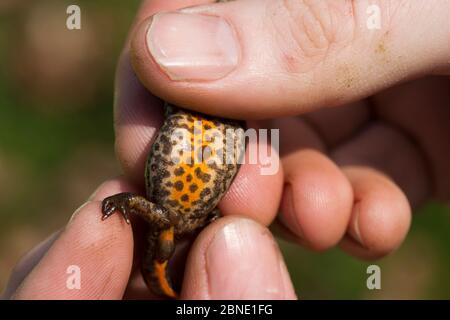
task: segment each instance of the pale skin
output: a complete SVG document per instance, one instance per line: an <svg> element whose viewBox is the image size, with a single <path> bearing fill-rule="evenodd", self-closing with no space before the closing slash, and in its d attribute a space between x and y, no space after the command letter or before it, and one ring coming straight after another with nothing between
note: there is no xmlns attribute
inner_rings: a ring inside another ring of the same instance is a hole
<svg viewBox="0 0 450 320"><path fill-rule="evenodd" d="M244 165L219 206L225 217L210 225L199 235L189 253L180 298L267 298L296 299L295 293L282 257L267 226L276 220L278 234L313 250L324 250L337 246L349 254L360 258L375 259L390 253L400 246L409 229L412 210L430 199L448 200L450 196L450 107L448 68L450 29L447 13L450 9L448 1L377 1L383 16L390 22L369 37L364 22L366 1L292 1L246 0L220 4L209 4L203 0L148 0L143 2L118 65L115 110L116 151L126 176L104 183L77 212L62 233L52 236L25 257L14 271L4 296L23 299L50 298L70 299L75 298L94 299L151 298L133 267L133 247L139 248L139 237L141 224L133 219L131 228L117 214L102 223L99 203L107 196L123 191L138 191L143 182L144 163L153 137L162 120L161 101L149 92L171 102L200 111L248 120L248 126L279 128L281 133L281 168L274 176L260 176L258 166ZM243 55L231 73L215 81L173 81L146 49L145 31L153 14L199 4L208 4L195 10L222 17L234 27ZM73 264L78 264L87 279L81 290L66 290L66 267ZM258 51L258 59L245 60L263 45L267 50ZM251 28L262 21L265 28ZM352 8L353 15L340 14ZM234 246L227 243L232 235Z"/></svg>

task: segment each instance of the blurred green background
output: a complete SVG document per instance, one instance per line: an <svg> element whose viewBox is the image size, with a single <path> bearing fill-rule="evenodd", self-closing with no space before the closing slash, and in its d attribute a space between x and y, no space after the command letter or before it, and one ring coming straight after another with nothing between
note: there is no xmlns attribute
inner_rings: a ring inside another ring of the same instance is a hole
<svg viewBox="0 0 450 320"><path fill-rule="evenodd" d="M128 29L138 5L139 0L54 1L0 0L0 291L4 288L12 268L20 257L49 234L65 224L74 210L89 196L102 181L118 174L120 169L114 157L112 116L114 67ZM397 252L375 263L380 265L382 272L382 290L369 291L366 287L366 269L371 263L359 261L335 250L319 254L282 241L280 243L299 297L309 299L315 299L444 298L450 298L450 206L431 203L415 213L411 232L404 244ZM78 4L82 11L82 30L66 30L66 7L71 4Z"/></svg>

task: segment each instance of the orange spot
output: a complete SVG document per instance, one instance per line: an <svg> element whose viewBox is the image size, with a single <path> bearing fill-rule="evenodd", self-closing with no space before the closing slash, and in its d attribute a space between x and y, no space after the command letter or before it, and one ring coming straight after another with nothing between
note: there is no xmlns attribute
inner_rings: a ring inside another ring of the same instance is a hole
<svg viewBox="0 0 450 320"><path fill-rule="evenodd" d="M182 177L174 177L173 182L179 181L183 182L183 187L180 191L174 188L171 189L170 199L178 201L184 209L189 209L193 206L192 202L199 200L201 191L205 189L205 183L196 176L195 171L198 167L203 173L207 173L211 170L204 159L199 163L196 163L194 159L194 155L198 154L199 148L210 147L212 157L216 154L216 150L211 146L212 142L205 139L205 135L209 130L217 128L217 127L212 121L197 117L198 116L193 116L193 121L188 124L190 128L191 135L190 139L193 143L191 152L183 153L183 155L180 159L180 167L182 167L185 173ZM184 193L189 195L189 201L180 201ZM188 188L192 184L197 184L197 189L193 192ZM193 178L189 183L186 179L186 176L190 174ZM194 132L194 129L201 129L201 133ZM205 129L205 125L210 128ZM201 143L196 143L197 141L201 141ZM186 164L191 162L191 165ZM199 125L198 121L202 123Z"/></svg>
<svg viewBox="0 0 450 320"><path fill-rule="evenodd" d="M154 263L154 268L156 276L158 280L159 285L164 294L172 298L177 298L177 295L173 289L172 289L167 280L166 273L167 265L167 261L160 263L156 261Z"/></svg>
<svg viewBox="0 0 450 320"><path fill-rule="evenodd" d="M210 169L205 162L201 162L192 166L184 165L182 166L185 172L182 177L178 177L177 180L174 180L174 184L178 180L183 182L183 187L180 191L172 187L171 190L170 199L174 200L178 200L185 209L189 209L193 206L192 202L200 199L200 195L201 191L205 188L205 183L196 176L195 171L199 167L203 172L207 173ZM180 201L184 194L189 194L189 201ZM193 193L189 188L191 184L196 184L197 188ZM192 177L192 179L189 183L186 179L186 176L190 174Z"/></svg>
<svg viewBox="0 0 450 320"><path fill-rule="evenodd" d="M169 229L162 231L159 237L160 237L160 240L165 241L173 241L174 239L174 227L170 227Z"/></svg>

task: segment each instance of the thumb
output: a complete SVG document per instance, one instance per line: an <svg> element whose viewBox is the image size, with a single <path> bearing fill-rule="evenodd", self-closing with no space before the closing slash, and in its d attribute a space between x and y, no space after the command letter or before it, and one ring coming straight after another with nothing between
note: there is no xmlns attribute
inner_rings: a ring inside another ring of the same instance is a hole
<svg viewBox="0 0 450 320"><path fill-rule="evenodd" d="M141 81L151 92L173 103L200 111L238 118L264 118L276 116L299 114L323 106L339 105L368 95L401 81L434 72L438 69L448 68L450 29L448 18L450 1L438 0L383 1L319 0L242 0L191 7L176 11L159 13L145 20L137 30L132 41L132 61L136 72Z"/></svg>
<svg viewBox="0 0 450 320"><path fill-rule="evenodd" d="M181 299L235 299L239 300L254 299L297 299L285 264L276 242L268 229L250 219L229 216L222 218L206 227L196 239L191 249L187 260L181 295Z"/></svg>

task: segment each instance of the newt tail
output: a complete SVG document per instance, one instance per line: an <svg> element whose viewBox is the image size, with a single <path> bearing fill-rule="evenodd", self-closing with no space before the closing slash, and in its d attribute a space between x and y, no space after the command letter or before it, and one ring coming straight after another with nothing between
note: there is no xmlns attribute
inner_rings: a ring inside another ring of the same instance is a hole
<svg viewBox="0 0 450 320"><path fill-rule="evenodd" d="M159 244L157 249L151 243L156 235L149 236L149 245L146 251L142 266L142 273L147 286L151 288L154 293L161 296L165 296L170 298L177 299L178 295L173 288L168 272L168 261L173 252L175 247L174 238L174 228L171 227L158 234L156 242Z"/></svg>

